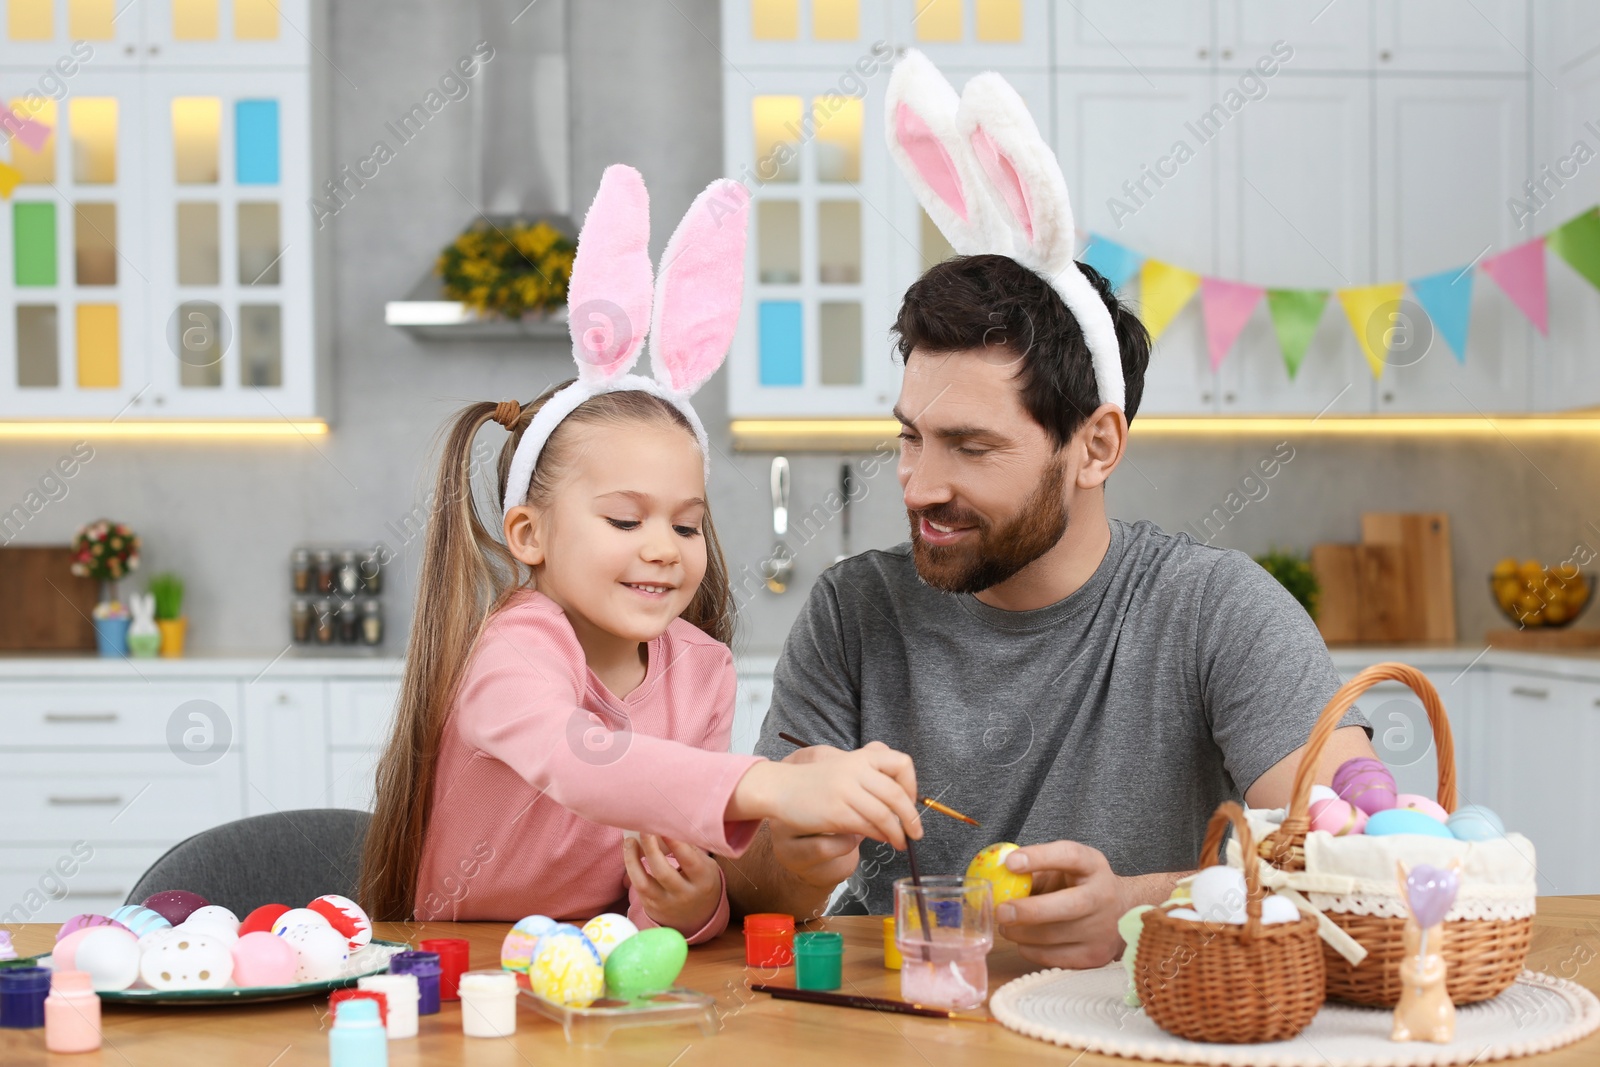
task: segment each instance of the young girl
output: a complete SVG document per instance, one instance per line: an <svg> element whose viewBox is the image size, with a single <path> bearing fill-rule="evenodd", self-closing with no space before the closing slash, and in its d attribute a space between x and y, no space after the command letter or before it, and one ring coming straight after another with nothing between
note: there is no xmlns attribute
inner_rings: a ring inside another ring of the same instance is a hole
<svg viewBox="0 0 1600 1067"><path fill-rule="evenodd" d="M376 810L365 847L362 902L376 919L513 921L532 912L581 921L622 904L639 926L671 925L696 942L719 934L728 919L722 871L711 854L739 856L764 818L778 817L807 833L859 833L903 847L906 833L920 838L910 758L876 743L850 753L809 748L806 762L775 763L728 753L735 685L731 653L732 595L706 503L708 441L687 397L721 364L738 313L748 195L736 182L716 182L698 197L668 244L652 301L645 191L637 172L620 166L607 169L583 229L568 291L579 377L522 408L516 402L471 404L450 425L435 493L395 729L378 769ZM497 463L504 544L491 535L475 509L471 483L471 443L490 418L510 431ZM627 374L639 353L650 320L652 378Z"/></svg>

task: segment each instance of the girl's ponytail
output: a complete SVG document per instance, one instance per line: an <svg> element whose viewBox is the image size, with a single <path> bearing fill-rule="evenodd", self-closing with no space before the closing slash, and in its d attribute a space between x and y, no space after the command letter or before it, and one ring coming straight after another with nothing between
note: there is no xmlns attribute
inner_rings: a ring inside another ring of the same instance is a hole
<svg viewBox="0 0 1600 1067"><path fill-rule="evenodd" d="M376 921L400 921L412 918L440 744L448 712L483 623L518 587L520 566L478 517L473 496L473 442L482 425L496 415L498 404L482 402L463 408L448 428L431 501L401 690L389 744L377 767L375 809L366 838L360 880L360 903ZM532 415L531 409L518 418L519 430Z"/></svg>

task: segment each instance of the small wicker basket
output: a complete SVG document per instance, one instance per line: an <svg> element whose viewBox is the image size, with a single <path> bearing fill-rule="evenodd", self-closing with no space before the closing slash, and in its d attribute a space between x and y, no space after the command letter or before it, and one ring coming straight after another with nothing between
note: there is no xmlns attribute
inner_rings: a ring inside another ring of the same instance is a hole
<svg viewBox="0 0 1600 1067"><path fill-rule="evenodd" d="M1290 807L1279 829L1260 842L1259 854L1280 871L1306 870L1305 840L1309 827L1310 792L1321 754L1348 708L1366 690L1384 681L1401 681L1416 693L1428 715L1437 754L1438 779L1437 802L1449 813L1457 807L1456 768L1450 724L1436 689L1421 672L1405 664L1388 661L1362 670L1332 696L1313 728L1292 787ZM1461 1005L1490 999L1509 988L1523 968L1530 944L1532 915L1508 919L1453 919L1445 922L1444 955L1448 964L1447 988L1454 1003ZM1351 912L1327 907L1323 913L1369 952L1360 965L1353 965L1325 944L1328 998L1366 1006L1393 1007L1400 1001L1399 965L1404 953L1402 941L1405 918Z"/></svg>
<svg viewBox="0 0 1600 1067"><path fill-rule="evenodd" d="M1256 862L1245 865L1247 919L1243 925L1172 918L1159 908L1144 912L1133 977L1146 1014L1162 1029L1187 1040L1221 1043L1255 1043L1290 1039L1310 1023L1324 1001L1324 970L1315 915L1302 914L1296 921L1266 925L1261 922L1262 889ZM1231 822L1246 856L1252 855L1254 843L1241 806L1227 801L1212 816L1202 848L1201 866L1218 864L1224 831Z"/></svg>

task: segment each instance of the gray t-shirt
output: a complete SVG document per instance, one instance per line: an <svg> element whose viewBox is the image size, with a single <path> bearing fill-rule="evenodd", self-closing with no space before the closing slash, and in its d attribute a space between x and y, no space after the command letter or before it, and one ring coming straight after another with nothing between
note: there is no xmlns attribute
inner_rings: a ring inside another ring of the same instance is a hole
<svg viewBox="0 0 1600 1067"><path fill-rule="evenodd" d="M920 791L980 821L981 829L930 812L916 853L923 875L960 873L981 847L1000 840L1028 844L1067 839L1102 850L1116 874L1127 875L1194 868L1207 821L1221 801L1239 798L1261 774L1306 742L1314 721L1341 682L1311 618L1277 582L1243 553L1201 545L1186 534L1168 535L1149 522L1110 521L1110 548L1090 579L1069 597L1040 609L1015 613L935 590L917 578L909 544L853 556L822 573L784 646L756 753L778 759L795 750L777 732L849 750L877 739L914 757ZM893 880L910 874L905 854L869 840L836 911L891 914ZM1368 725L1354 708L1343 723Z"/></svg>

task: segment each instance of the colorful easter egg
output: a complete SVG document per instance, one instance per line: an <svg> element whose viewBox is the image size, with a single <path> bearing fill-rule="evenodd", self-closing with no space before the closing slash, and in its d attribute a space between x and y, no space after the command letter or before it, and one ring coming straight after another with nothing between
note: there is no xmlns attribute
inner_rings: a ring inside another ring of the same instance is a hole
<svg viewBox="0 0 1600 1067"><path fill-rule="evenodd" d="M218 989L228 985L232 975L233 959L229 946L219 939L205 934L194 934L163 939L142 953L139 969L140 976L148 986L158 990Z"/></svg>
<svg viewBox="0 0 1600 1067"><path fill-rule="evenodd" d="M1460 840L1477 842L1495 840L1505 835L1504 825L1499 816L1489 808L1479 805L1462 805L1448 818L1447 827L1453 836Z"/></svg>
<svg viewBox="0 0 1600 1067"><path fill-rule="evenodd" d="M331 928L331 924L321 913L307 908L298 908L285 911L272 923L272 932L280 936L297 926L315 926Z"/></svg>
<svg viewBox="0 0 1600 1067"><path fill-rule="evenodd" d="M1335 797L1318 801L1312 804L1310 810L1310 829L1314 831L1325 831L1337 837L1363 833L1368 820L1368 814L1340 798Z"/></svg>
<svg viewBox="0 0 1600 1067"><path fill-rule="evenodd" d="M1014 873L1005 864L1005 858L1020 846L1007 842L999 842L982 849L969 864L965 875L970 878L984 878L992 884L994 902L996 906L1008 901L1030 895L1032 887L1032 873Z"/></svg>
<svg viewBox="0 0 1600 1067"><path fill-rule="evenodd" d="M622 915L613 913L604 913L593 918L582 927L582 932L595 946L604 962L608 959L614 949L624 941L640 932L635 924Z"/></svg>
<svg viewBox="0 0 1600 1067"><path fill-rule="evenodd" d="M194 911L207 906L209 902L198 894L183 890L170 890L153 894L143 901L143 906L159 913L173 926L183 923Z"/></svg>
<svg viewBox="0 0 1600 1067"><path fill-rule="evenodd" d="M604 983L611 996L624 1000L631 1000L670 989L680 973L687 959L688 943L677 930L664 926L640 931L617 946L604 965Z"/></svg>
<svg viewBox="0 0 1600 1067"><path fill-rule="evenodd" d="M138 938L142 938L148 934L168 928L172 925L168 919L159 913L142 905L124 905L111 913L110 918L124 926Z"/></svg>
<svg viewBox="0 0 1600 1067"><path fill-rule="evenodd" d="M1450 814L1432 798L1416 794L1397 794L1395 808L1418 811L1431 817L1442 823L1446 823Z"/></svg>
<svg viewBox="0 0 1600 1067"><path fill-rule="evenodd" d="M510 971L526 973L541 937L557 925L554 919L541 915L531 915L519 920L503 940L501 950L501 960L502 968Z"/></svg>
<svg viewBox="0 0 1600 1067"><path fill-rule="evenodd" d="M116 991L126 989L139 978L141 955L138 942L131 932L119 925L86 929L74 952L73 968L90 974L92 987L98 991Z"/></svg>
<svg viewBox="0 0 1600 1067"><path fill-rule="evenodd" d="M272 932L275 923L278 918L291 910L287 905L276 903L263 905L251 911L242 921L237 932L242 937L247 934L255 932Z"/></svg>
<svg viewBox="0 0 1600 1067"><path fill-rule="evenodd" d="M294 975L294 982L317 982L331 980L340 977L349 958L350 950L345 936L324 922L316 924L302 923L289 928L278 935L296 951L298 959Z"/></svg>
<svg viewBox="0 0 1600 1067"><path fill-rule="evenodd" d="M1341 764L1333 776L1333 788L1338 795L1369 815L1394 808L1398 790L1391 772L1380 760L1372 757L1356 757Z"/></svg>
<svg viewBox="0 0 1600 1067"><path fill-rule="evenodd" d="M267 931L259 930L241 936L229 947L234 963L233 982L242 987L287 985L293 983L299 962L299 954L291 943Z"/></svg>
<svg viewBox="0 0 1600 1067"><path fill-rule="evenodd" d="M1446 838L1453 836L1443 823L1419 811L1399 808L1376 812L1369 817L1365 830L1366 836L1388 836L1408 834Z"/></svg>
<svg viewBox="0 0 1600 1067"><path fill-rule="evenodd" d="M534 993L548 1001L572 1007L586 1007L603 994L605 987L605 971L597 949L574 926L578 936L566 936L555 929L541 938L528 969L530 987Z"/></svg>
<svg viewBox="0 0 1600 1067"><path fill-rule="evenodd" d="M112 926L126 930L127 927L105 915L88 913L74 916L63 923L57 932L56 938L58 942L70 934L83 929L104 926Z"/></svg>
<svg viewBox="0 0 1600 1067"><path fill-rule="evenodd" d="M1193 909L1208 922L1243 923L1245 916L1246 884L1242 872L1234 868L1222 866L1211 866L1198 871L1191 879L1190 888Z"/></svg>
<svg viewBox="0 0 1600 1067"><path fill-rule="evenodd" d="M1310 803L1313 804L1320 800L1337 798L1338 794L1333 789L1328 786L1319 784L1315 784L1311 787L1310 794Z"/></svg>
<svg viewBox="0 0 1600 1067"><path fill-rule="evenodd" d="M370 919L365 911L354 901L346 897L334 894L329 894L316 898L307 905L307 909L322 915L329 925L347 938L349 950L354 951L370 943L373 935Z"/></svg>
<svg viewBox="0 0 1600 1067"><path fill-rule="evenodd" d="M50 965L53 970L64 971L76 970L75 957L77 946L85 937L96 929L103 929L107 927L85 927L77 930L55 942L50 954L51 961Z"/></svg>

